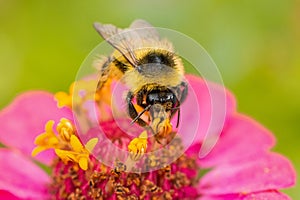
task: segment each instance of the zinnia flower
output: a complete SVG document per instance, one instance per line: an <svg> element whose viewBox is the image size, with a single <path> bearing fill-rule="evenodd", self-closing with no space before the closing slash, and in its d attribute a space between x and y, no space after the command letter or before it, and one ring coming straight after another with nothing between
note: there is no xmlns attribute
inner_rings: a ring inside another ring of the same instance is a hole
<svg viewBox="0 0 300 200"><path fill-rule="evenodd" d="M152 153L141 167L158 166L157 170L144 172L126 171L126 164L122 160L114 162L114 166L107 166L99 160L97 155L111 157L115 156L107 153L107 144L104 140L105 136L121 150L126 148L132 138L126 134L126 130L119 128L116 120L106 119L99 122L105 135L101 134L91 127L87 134L87 138L78 138L78 132L74 127L76 122L69 107L58 108L53 95L45 92L35 91L21 94L8 106L0 112L0 142L6 146L0 149L0 199L190 199L213 200L231 199L235 200L266 199L290 199L278 190L295 185L295 172L289 160L280 155L269 150L275 145L275 138L270 132L252 119L237 112L234 97L226 90L226 112L220 109L218 98L225 89L221 86L207 82L194 76L186 76L191 90L196 91L194 101L189 94L184 105L181 123L172 141L168 146L166 151L162 151L158 154ZM209 151L199 156L200 148L204 148L207 132L222 132L215 146ZM31 153L35 154L50 148L56 151L45 151L32 158ZM224 113L224 119L220 120L218 113ZM197 133L195 138L191 138L191 132ZM195 103L199 105L199 111L195 110ZM175 160L170 163L164 159ZM98 141L92 139L96 136ZM129 121L123 120L125 124Z"/></svg>

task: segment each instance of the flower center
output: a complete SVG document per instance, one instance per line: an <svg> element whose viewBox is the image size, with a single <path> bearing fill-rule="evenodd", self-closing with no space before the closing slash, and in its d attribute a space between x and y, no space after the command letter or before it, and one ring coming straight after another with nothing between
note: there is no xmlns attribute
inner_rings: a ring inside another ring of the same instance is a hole
<svg viewBox="0 0 300 200"><path fill-rule="evenodd" d="M185 155L182 155L177 161L158 170L145 173L139 173L125 172L126 166L122 163L116 163L116 167L113 169L105 166L93 158L90 159L89 166L86 172L73 163L69 162L67 165L58 158L53 165L54 169L52 176L52 182L49 189L54 199L166 199L195 198L198 196L196 188L197 182L198 182L197 177L198 168L194 159L189 158Z"/></svg>
<svg viewBox="0 0 300 200"><path fill-rule="evenodd" d="M183 198L196 199L198 195L196 187L198 181L198 175L199 167L194 158L190 157L185 154L178 156L176 152L183 148L180 138L175 138L176 142L172 143L166 151L158 155L154 153L150 155L141 168L149 168L156 166L158 170L146 172L130 172L126 171L127 166L123 163L119 161L115 162L114 168L108 167L103 164L94 157L90 155L87 168L84 170L75 162L64 162L61 158L57 158L53 164L52 182L49 188L52 195L53 199L181 199ZM170 165L168 159L175 160ZM118 139L122 140L121 135Z"/></svg>

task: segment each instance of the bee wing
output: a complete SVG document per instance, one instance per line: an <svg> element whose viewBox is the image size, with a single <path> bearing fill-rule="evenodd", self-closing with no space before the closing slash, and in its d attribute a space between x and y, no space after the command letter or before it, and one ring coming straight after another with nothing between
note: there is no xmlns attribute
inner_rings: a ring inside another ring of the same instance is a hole
<svg viewBox="0 0 300 200"><path fill-rule="evenodd" d="M137 59L134 53L134 49L138 48L138 42L142 40L137 32L134 31L129 29L121 29L116 27L116 26L109 24L94 23L94 27L101 36L110 44L124 56L124 57L132 66L136 67L137 65Z"/></svg>
<svg viewBox="0 0 300 200"><path fill-rule="evenodd" d="M156 40L160 40L160 36L156 28L153 27L150 23L146 21L141 19L136 19L138 20L133 21L130 26L129 28L132 29L138 29L138 32L141 38L145 40L149 40L149 38L155 39Z"/></svg>
<svg viewBox="0 0 300 200"><path fill-rule="evenodd" d="M121 29L111 24L94 23L94 26L98 33L110 44L124 56L124 57L132 66L137 67L138 60L135 54L135 49L140 49L148 45L154 41L159 41L160 37L158 32L151 24L144 20L140 19L133 21L129 28Z"/></svg>

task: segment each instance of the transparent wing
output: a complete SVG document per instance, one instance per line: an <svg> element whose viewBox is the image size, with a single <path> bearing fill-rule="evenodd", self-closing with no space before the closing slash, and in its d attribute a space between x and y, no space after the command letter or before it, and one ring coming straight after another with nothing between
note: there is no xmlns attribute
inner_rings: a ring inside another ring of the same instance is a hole
<svg viewBox="0 0 300 200"><path fill-rule="evenodd" d="M134 40L140 41L139 35L134 31L120 29L113 25L109 24L94 23L94 26L98 33L110 44L124 56L124 57L132 66L136 67L137 63L137 59L134 53L135 45L133 45L137 42Z"/></svg>
<svg viewBox="0 0 300 200"><path fill-rule="evenodd" d="M160 36L156 28L153 27L150 23L146 21L141 19L136 19L138 20L133 21L129 28L132 29L139 29L137 30L136 30L142 39L147 40L149 40L149 38L156 40L160 40Z"/></svg>
<svg viewBox="0 0 300 200"><path fill-rule="evenodd" d="M136 67L138 62L135 52L136 49L140 49L144 47L144 44L147 44L146 40L147 41L159 40L159 34L153 26L147 22L143 20L135 20L128 29L120 29L113 25L109 24L94 23L94 26L98 33L109 43L124 56L124 57L132 66Z"/></svg>

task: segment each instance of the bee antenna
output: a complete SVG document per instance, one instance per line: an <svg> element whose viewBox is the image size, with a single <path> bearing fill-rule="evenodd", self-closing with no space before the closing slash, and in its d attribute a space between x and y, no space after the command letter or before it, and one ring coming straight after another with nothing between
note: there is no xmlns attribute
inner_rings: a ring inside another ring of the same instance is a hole
<svg viewBox="0 0 300 200"><path fill-rule="evenodd" d="M149 105L141 112L132 120L130 124L132 125L134 123L147 111L149 110L152 105Z"/></svg>

